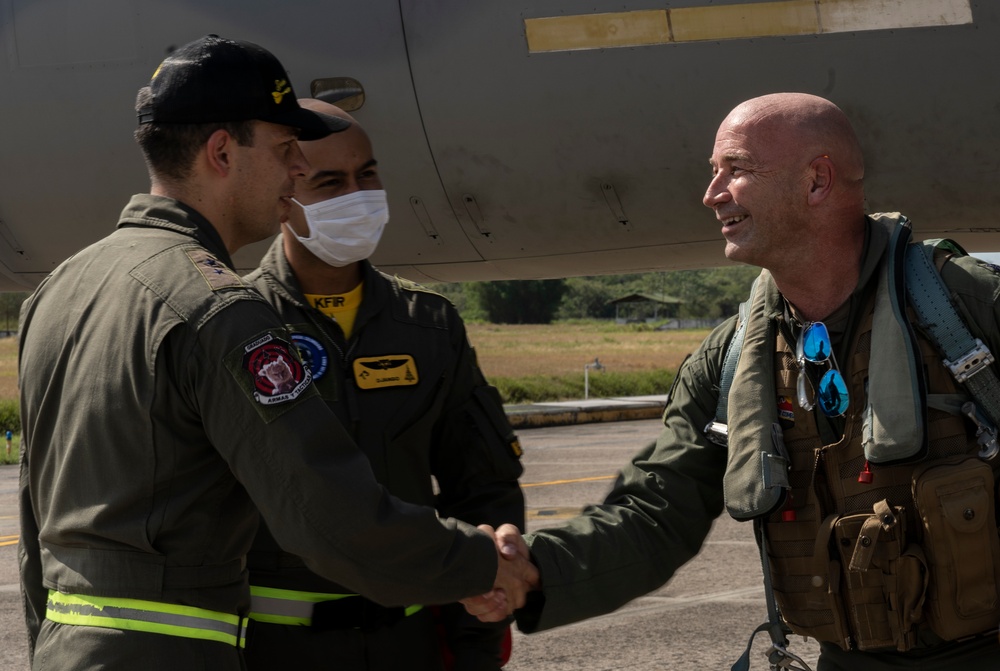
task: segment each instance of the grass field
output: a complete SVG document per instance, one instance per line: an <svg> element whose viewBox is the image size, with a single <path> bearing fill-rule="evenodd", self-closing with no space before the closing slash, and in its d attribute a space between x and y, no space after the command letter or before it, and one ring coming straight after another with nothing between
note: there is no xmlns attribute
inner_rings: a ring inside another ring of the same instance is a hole
<svg viewBox="0 0 1000 671"><path fill-rule="evenodd" d="M510 403L582 398L584 394L584 366L597 358L605 368L600 371L592 368L589 372L589 397L665 394L678 367L685 357L696 348L708 333L708 329L656 331L644 325L619 325L609 322L587 321L537 325L468 324L469 340L475 348L480 366L489 381L498 387L505 402ZM0 337L0 402L17 400L17 339ZM0 464L5 461L0 441Z"/></svg>
<svg viewBox="0 0 1000 671"><path fill-rule="evenodd" d="M608 373L615 372L628 373L664 369L675 371L686 356L697 348L709 331L704 329L655 331L643 325L619 325L607 322L590 321L535 325L468 324L469 339L476 349L480 366L488 378L501 377L514 378L535 375L583 375L584 365L598 358Z"/></svg>
<svg viewBox="0 0 1000 671"><path fill-rule="evenodd" d="M0 338L0 400L18 399L17 376L17 337Z"/></svg>
<svg viewBox="0 0 1000 671"><path fill-rule="evenodd" d="M489 379L513 379L537 376L559 377L578 376L582 385L584 365L598 358L605 369L604 373L591 370L592 379L603 374L624 373L628 374L664 370L674 372L686 355L693 351L707 334L705 329L656 331L643 326L625 325L594 321L535 325L468 324L469 338L476 350L480 366ZM0 338L0 399L17 399L17 338Z"/></svg>

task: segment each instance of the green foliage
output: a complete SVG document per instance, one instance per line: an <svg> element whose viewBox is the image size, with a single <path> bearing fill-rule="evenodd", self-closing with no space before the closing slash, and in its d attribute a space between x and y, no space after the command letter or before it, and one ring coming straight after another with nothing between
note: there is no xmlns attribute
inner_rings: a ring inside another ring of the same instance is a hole
<svg viewBox="0 0 1000 671"><path fill-rule="evenodd" d="M21 304L30 294L26 292L0 292L0 331L9 332L13 332L18 329L19 313Z"/></svg>
<svg viewBox="0 0 1000 671"><path fill-rule="evenodd" d="M614 308L608 303L618 297L621 290L618 286L590 277L574 277L566 280L566 293L563 297L555 317L561 320L569 319L602 318L606 319L614 317Z"/></svg>
<svg viewBox="0 0 1000 671"><path fill-rule="evenodd" d="M428 289L441 294L454 304L465 322L481 322L486 321L487 315L478 304L471 292L466 290L469 284L457 283L438 283L427 285Z"/></svg>
<svg viewBox="0 0 1000 671"><path fill-rule="evenodd" d="M490 321L494 323L549 323L553 318L561 320L584 319L612 319L616 313L608 302L633 293L663 294L684 300L676 314L683 318L710 319L732 315L746 298L753 280L759 273L759 268L740 265L707 269L569 278L565 280L432 284L431 289L446 295L456 306L465 321ZM550 306L542 306L541 315L532 313L533 306L555 298L556 293L560 298L551 315L545 317ZM546 294L542 289L547 284L552 293Z"/></svg>
<svg viewBox="0 0 1000 671"><path fill-rule="evenodd" d="M20 430L19 401L9 399L0 401L0 435L0 464L6 464L17 463L19 456ZM14 434L12 439L13 447L10 457L6 453L6 444L5 435L7 430L11 430Z"/></svg>
<svg viewBox="0 0 1000 671"><path fill-rule="evenodd" d="M19 434L14 434L12 441L12 447L11 454L7 456L6 449L6 440L0 440L0 464L16 464L19 462L20 446L20 438Z"/></svg>
<svg viewBox="0 0 1000 671"><path fill-rule="evenodd" d="M5 434L6 430L10 430L15 433L20 433L21 429L19 407L19 401L15 399L4 399L0 401L0 434Z"/></svg>
<svg viewBox="0 0 1000 671"><path fill-rule="evenodd" d="M756 267L746 266L726 266L728 267L682 271L663 274L662 282L664 287L663 292L682 299L684 303L681 307L681 315L685 317L702 318L712 318L729 316L737 311L739 304L747 298L751 284L760 271Z"/></svg>
<svg viewBox="0 0 1000 671"><path fill-rule="evenodd" d="M518 404L549 401L583 399L585 390L585 383L583 374L552 376L539 375L516 378L494 377L489 381L499 390L504 404ZM675 375L674 371L662 370L651 370L630 373L610 372L592 372L589 376L589 397L594 398L628 396L659 395L667 393Z"/></svg>
<svg viewBox="0 0 1000 671"><path fill-rule="evenodd" d="M566 290L566 280L533 280L478 282L471 284L469 288L481 308L486 314L490 322L506 324L547 324L551 322Z"/></svg>

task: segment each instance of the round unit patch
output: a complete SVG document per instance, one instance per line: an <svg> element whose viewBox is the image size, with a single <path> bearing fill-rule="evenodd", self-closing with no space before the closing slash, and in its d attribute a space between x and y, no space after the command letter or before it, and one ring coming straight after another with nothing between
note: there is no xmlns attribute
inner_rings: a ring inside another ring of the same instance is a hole
<svg viewBox="0 0 1000 671"><path fill-rule="evenodd" d="M287 343L269 334L263 338L247 346L243 364L244 369L251 374L254 385L254 397L260 404L271 405L295 399L311 383L311 376L296 356L292 354Z"/></svg>
<svg viewBox="0 0 1000 671"><path fill-rule="evenodd" d="M303 360L310 370L312 375L313 380L319 380L324 376L328 369L329 365L329 356L327 351L321 343L316 339L310 336L297 332L291 334L292 341L296 346Z"/></svg>

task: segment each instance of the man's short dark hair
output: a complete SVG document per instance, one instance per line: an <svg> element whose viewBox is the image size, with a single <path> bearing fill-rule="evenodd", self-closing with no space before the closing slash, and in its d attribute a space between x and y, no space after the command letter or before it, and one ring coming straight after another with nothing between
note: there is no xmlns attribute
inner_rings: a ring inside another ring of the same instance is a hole
<svg viewBox="0 0 1000 671"><path fill-rule="evenodd" d="M212 134L218 130L224 130L230 134L240 146L252 146L254 137L254 120L222 122L199 124L167 124L149 123L140 125L135 132L135 138L142 151L150 173L162 179L183 180L189 176L196 155ZM136 112L148 106L151 95L149 86L139 89L136 101Z"/></svg>

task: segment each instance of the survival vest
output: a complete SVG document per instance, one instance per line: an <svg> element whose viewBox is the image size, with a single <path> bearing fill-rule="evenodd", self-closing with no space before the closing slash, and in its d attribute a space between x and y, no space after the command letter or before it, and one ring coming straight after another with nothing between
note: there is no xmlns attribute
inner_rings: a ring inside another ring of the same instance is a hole
<svg viewBox="0 0 1000 671"><path fill-rule="evenodd" d="M925 626L947 641L995 629L1000 619L1000 546L996 524L994 471L1000 464L996 456L997 381L986 346L972 338L945 294L943 301L913 294L934 294L942 283L930 260L936 247L962 253L953 243L909 244L909 223L899 215L874 215L872 235L891 237L878 274L878 287L863 311L863 321L853 334L845 371L851 402L840 441L824 445L812 415L790 401L779 416L776 404L760 404L760 398L793 399L799 370L789 333L763 315L763 292L777 290L764 270L741 309L738 328L725 358L717 419L705 429L712 441L730 445L725 487L727 509L736 519L755 519L760 535L770 622L757 630L769 629L775 646L769 651L802 662L786 651L785 628L848 649L905 651L917 645L917 628ZM912 330L910 322L937 323L929 338ZM977 436L971 438L963 416L969 416L977 425ZM942 356L933 342L952 340Z"/></svg>

